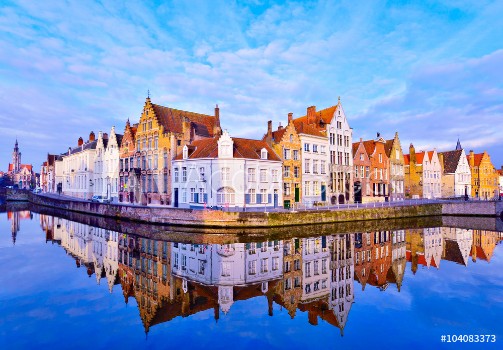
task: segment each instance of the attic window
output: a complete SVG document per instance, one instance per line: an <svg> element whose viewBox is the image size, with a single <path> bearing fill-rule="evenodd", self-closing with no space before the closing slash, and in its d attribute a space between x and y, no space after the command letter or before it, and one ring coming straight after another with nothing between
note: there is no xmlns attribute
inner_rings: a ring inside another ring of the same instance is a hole
<svg viewBox="0 0 503 350"><path fill-rule="evenodd" d="M183 159L187 159L188 157L188 147L186 146L184 146L183 151Z"/></svg>
<svg viewBox="0 0 503 350"><path fill-rule="evenodd" d="M268 153L266 149L262 149L261 152L261 159L267 159L267 153Z"/></svg>

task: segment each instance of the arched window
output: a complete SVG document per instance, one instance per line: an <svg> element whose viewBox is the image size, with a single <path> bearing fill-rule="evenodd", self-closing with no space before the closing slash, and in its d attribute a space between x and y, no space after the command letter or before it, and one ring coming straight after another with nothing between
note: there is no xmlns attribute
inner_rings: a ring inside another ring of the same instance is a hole
<svg viewBox="0 0 503 350"><path fill-rule="evenodd" d="M217 190L217 204L222 205L228 204L230 205L234 205L235 203L235 191L233 188L229 187L223 187Z"/></svg>

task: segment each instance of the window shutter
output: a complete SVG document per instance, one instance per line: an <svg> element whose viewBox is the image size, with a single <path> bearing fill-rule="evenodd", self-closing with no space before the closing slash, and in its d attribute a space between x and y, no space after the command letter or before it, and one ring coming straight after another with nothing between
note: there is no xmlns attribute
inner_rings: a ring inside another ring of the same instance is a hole
<svg viewBox="0 0 503 350"><path fill-rule="evenodd" d="M256 195L257 197L257 203L262 203L262 194L258 194Z"/></svg>
<svg viewBox="0 0 503 350"><path fill-rule="evenodd" d="M194 202L197 203L199 202L199 198L198 197L199 195L200 194L196 193L194 195Z"/></svg>
<svg viewBox="0 0 503 350"><path fill-rule="evenodd" d="M268 203L272 203L272 195L270 194L268 194Z"/></svg>
<svg viewBox="0 0 503 350"><path fill-rule="evenodd" d="M245 194L245 202L246 204L250 204L250 194Z"/></svg>
<svg viewBox="0 0 503 350"><path fill-rule="evenodd" d="M204 203L208 203L208 196L205 192L204 197Z"/></svg>

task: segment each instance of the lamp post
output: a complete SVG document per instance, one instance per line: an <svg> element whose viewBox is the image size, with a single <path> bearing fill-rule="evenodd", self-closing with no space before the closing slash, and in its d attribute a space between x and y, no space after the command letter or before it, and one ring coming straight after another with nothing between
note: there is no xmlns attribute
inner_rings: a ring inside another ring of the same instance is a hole
<svg viewBox="0 0 503 350"><path fill-rule="evenodd" d="M88 196L92 198L93 194L92 187L94 185L92 179L89 179L89 188L90 196Z"/></svg>
<svg viewBox="0 0 503 350"><path fill-rule="evenodd" d="M107 181L107 189L106 198L109 199L109 192L110 180L110 176L108 176L106 177Z"/></svg>

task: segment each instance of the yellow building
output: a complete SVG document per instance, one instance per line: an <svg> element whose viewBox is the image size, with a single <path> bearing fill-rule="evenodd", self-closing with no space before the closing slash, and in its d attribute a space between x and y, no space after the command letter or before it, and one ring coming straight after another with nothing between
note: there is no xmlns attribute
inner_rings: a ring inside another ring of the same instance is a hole
<svg viewBox="0 0 503 350"><path fill-rule="evenodd" d="M141 185L135 191L139 194L134 196L136 201L142 204L156 204L171 205L171 161L177 154L182 152L183 147L196 140L213 137L220 133L219 108L216 107L214 116L179 110L151 103L151 98L147 97L135 135L136 147L136 153L135 174L139 181L133 181Z"/></svg>
<svg viewBox="0 0 503 350"><path fill-rule="evenodd" d="M482 153L476 154L471 150L467 157L472 176L472 197L486 199L491 199L496 197L499 191L498 184L498 174L494 166L491 161L489 154L485 151Z"/></svg>
<svg viewBox="0 0 503 350"><path fill-rule="evenodd" d="M288 114L288 125L284 127L279 126L277 131L272 131L272 122L268 121L268 130L263 140L265 140L281 158L283 162L283 204L285 208L290 208L293 204L301 201L302 190L301 183L302 177L301 142L293 122L292 113Z"/></svg>

